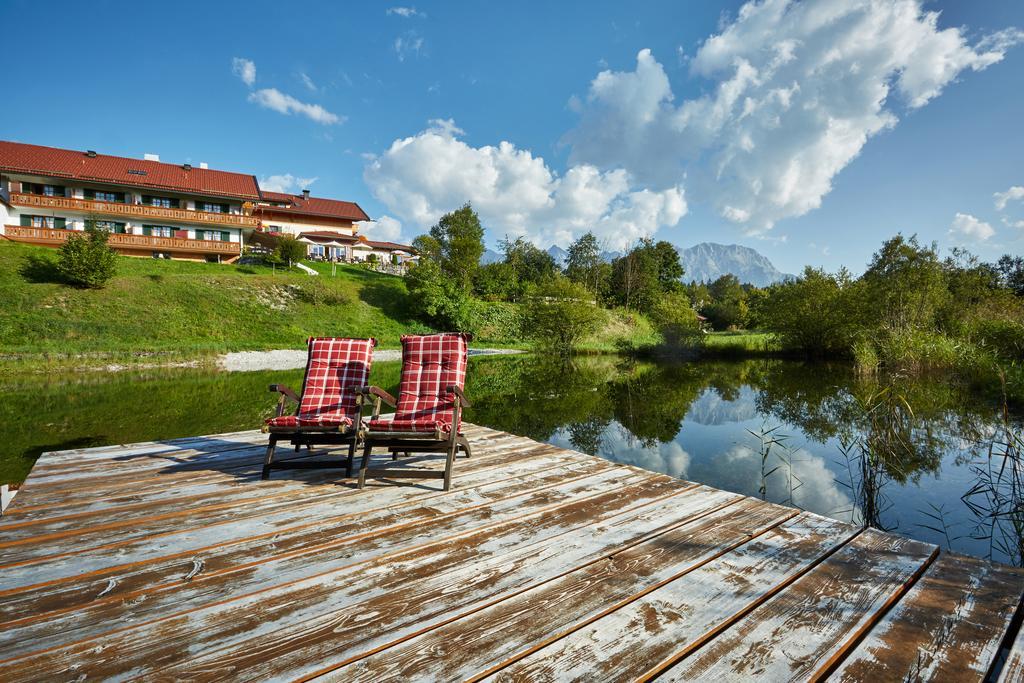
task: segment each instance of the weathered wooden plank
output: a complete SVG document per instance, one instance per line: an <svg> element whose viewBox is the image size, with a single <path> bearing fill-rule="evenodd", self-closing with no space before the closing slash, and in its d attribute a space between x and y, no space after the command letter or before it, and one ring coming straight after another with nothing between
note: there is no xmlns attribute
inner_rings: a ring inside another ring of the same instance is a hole
<svg viewBox="0 0 1024 683"><path fill-rule="evenodd" d="M661 662L675 654L695 649L742 616L782 589L858 532L850 525L807 513L803 513L751 541L573 632L566 634L553 630L541 649L493 675L499 681L580 681L633 679L648 671L657 670Z"/></svg>
<svg viewBox="0 0 1024 683"><path fill-rule="evenodd" d="M210 654L160 673L175 678L202 677L207 679L311 676L318 668L339 666L439 626L589 564L678 526L712 513L739 500L734 495L697 489L607 515L604 510L583 516L581 506L569 517L590 521L551 536L531 534L527 542L508 534L445 547L448 551L390 562L387 574L379 574L376 567L356 578L372 582L351 596L340 595L332 611L324 611L310 619L292 619L265 630L257 639L211 650ZM271 649L273 661L253 657L249 644Z"/></svg>
<svg viewBox="0 0 1024 683"><path fill-rule="evenodd" d="M1024 680L1024 628L1021 628L1015 637L1006 659L998 676L998 683L1019 683Z"/></svg>
<svg viewBox="0 0 1024 683"><path fill-rule="evenodd" d="M666 524L680 508L700 509L734 500L738 497L701 488L680 492L678 483L666 477L651 475L639 484L621 488L479 532L427 544L405 553L299 581L88 640L0 664L0 679L23 680L46 674L65 677L74 665L98 677L113 676L132 671L154 675L158 669L182 662L184 653L198 662L209 652L217 662L249 657L265 664L284 656L297 642L319 646L325 658L353 648L352 640L365 644L366 637L386 639L394 632L380 631L370 622L400 620L406 632L422 627L425 615L442 620L467 601L484 600L550 576L549 572L571 570L583 557L600 556L609 542L617 547L624 541L638 541ZM280 655L267 652L255 657L254 647L267 639ZM367 604L375 600L389 611L381 612Z"/></svg>
<svg viewBox="0 0 1024 683"><path fill-rule="evenodd" d="M868 529L790 586L762 605L688 658L664 672L659 679L677 681L704 678L723 681L756 678L773 681L808 680L825 671L898 599L938 552L935 546Z"/></svg>
<svg viewBox="0 0 1024 683"><path fill-rule="evenodd" d="M1024 592L1024 571L957 554L944 553L928 568L927 572L842 663L831 677L835 680L980 681L984 679Z"/></svg>
<svg viewBox="0 0 1024 683"><path fill-rule="evenodd" d="M4 587L6 593L80 576L98 576L108 572L111 567L139 566L163 558L191 555L238 541L270 538L295 528L305 528L309 523L366 513L371 510L391 507L410 500L424 503L443 495L443 491L427 491L420 488L391 486L363 490L350 489L347 496L314 500L300 504L280 506L271 510L261 509L249 514L244 510L209 516L150 534L111 542L105 538L92 547L82 545L81 538L65 539L48 547L50 552L28 561L3 567ZM506 455L511 460L477 459L467 462L459 480L469 488L519 475L536 466L566 465L587 460L585 456L561 453L552 447L539 446L522 455Z"/></svg>
<svg viewBox="0 0 1024 683"><path fill-rule="evenodd" d="M12 618L0 624L0 634L30 643L35 650L49 642L83 637L98 624L138 622L223 599L227 594L252 592L411 549L424 543L425 532L432 541L494 526L534 510L553 510L557 505L624 474L600 463L580 463L573 468L561 467L526 478L453 494L434 501L353 515L284 534L137 567L112 568L110 573L68 584L52 585L6 598L1 611Z"/></svg>
<svg viewBox="0 0 1024 683"><path fill-rule="evenodd" d="M351 483L321 487L306 487L310 490L289 491L275 496L218 506L214 504L200 513L194 508L141 520L135 519L128 523L111 522L104 526L99 525L53 534L46 539L37 536L11 543L6 548L1 541L0 569L53 560L59 557L81 554L92 550L118 548L145 538L154 538L178 534L183 530L229 526L241 529L240 521L261 517L276 510L292 512L304 506L314 506L322 504L339 504L349 496L361 494ZM514 451L492 453L488 458L474 458L460 463L462 471L482 467L494 467L521 459L521 455ZM371 491L390 485L380 484L366 490ZM538 449L546 448L553 452L553 447L538 445ZM437 461L426 465L435 467L441 464Z"/></svg>
<svg viewBox="0 0 1024 683"><path fill-rule="evenodd" d="M436 681L461 681L517 660L548 642L554 634L567 634L596 619L689 572L796 515L798 511L747 498L726 509L670 531L655 538L536 587L470 615L332 672L324 680L367 681L420 679Z"/></svg>

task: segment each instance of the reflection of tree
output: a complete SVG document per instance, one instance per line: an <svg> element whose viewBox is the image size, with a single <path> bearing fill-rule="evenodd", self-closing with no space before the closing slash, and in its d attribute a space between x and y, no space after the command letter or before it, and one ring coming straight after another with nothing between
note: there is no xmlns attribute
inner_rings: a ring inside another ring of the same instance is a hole
<svg viewBox="0 0 1024 683"><path fill-rule="evenodd" d="M567 426L570 442L575 449L595 456L599 453L603 436L611 421L604 418L596 416L588 420L572 423Z"/></svg>
<svg viewBox="0 0 1024 683"><path fill-rule="evenodd" d="M659 365L643 364L633 366L630 372L623 373L617 381L610 385L610 395L615 419L639 439L650 445L660 442L666 443L674 439L690 406L707 385L707 377L702 371L703 366L685 363Z"/></svg>

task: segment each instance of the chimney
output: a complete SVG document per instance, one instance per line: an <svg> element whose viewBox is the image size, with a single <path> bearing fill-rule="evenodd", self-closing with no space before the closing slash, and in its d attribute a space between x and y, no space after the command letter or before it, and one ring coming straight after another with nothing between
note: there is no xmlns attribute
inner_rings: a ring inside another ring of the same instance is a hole
<svg viewBox="0 0 1024 683"><path fill-rule="evenodd" d="M208 165L207 162L200 162L199 164L199 168L202 169L208 169Z"/></svg>
<svg viewBox="0 0 1024 683"><path fill-rule="evenodd" d="M90 158L94 158L97 157L97 152L93 150L89 150L86 152L86 156Z"/></svg>
<svg viewBox="0 0 1024 683"><path fill-rule="evenodd" d="M191 171L192 169L192 165L188 163L186 163L182 166L185 171Z"/></svg>
<svg viewBox="0 0 1024 683"><path fill-rule="evenodd" d="M308 200L310 196L310 190L306 189L302 190L302 195L304 200Z"/></svg>
<svg viewBox="0 0 1024 683"><path fill-rule="evenodd" d="M144 153L144 160L156 162L160 162L160 158L158 154Z"/></svg>

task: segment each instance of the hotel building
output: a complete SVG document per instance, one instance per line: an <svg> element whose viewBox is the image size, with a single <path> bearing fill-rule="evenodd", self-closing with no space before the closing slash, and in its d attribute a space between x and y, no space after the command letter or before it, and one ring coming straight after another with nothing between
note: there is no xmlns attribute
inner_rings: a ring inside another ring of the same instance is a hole
<svg viewBox="0 0 1024 683"><path fill-rule="evenodd" d="M57 247L75 231L84 230L87 220L110 232L109 244L120 253L131 256L233 262L242 255L244 246L264 235L291 234L307 243L310 257L342 261L364 260L369 252L393 262L405 260L391 253L412 254L410 247L372 242L357 234L359 221L371 220L356 203L313 197L306 191L299 195L262 191L253 175L209 169L204 165L162 163L154 154L138 159L0 141L0 239Z"/></svg>

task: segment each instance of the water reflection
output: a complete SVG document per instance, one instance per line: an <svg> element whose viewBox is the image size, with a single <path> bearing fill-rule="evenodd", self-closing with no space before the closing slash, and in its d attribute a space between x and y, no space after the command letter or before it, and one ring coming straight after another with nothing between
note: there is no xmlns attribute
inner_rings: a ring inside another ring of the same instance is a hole
<svg viewBox="0 0 1024 683"><path fill-rule="evenodd" d="M973 554L1020 563L1024 536L1024 471L1020 458L1020 420L945 379L859 378L844 366L769 360L655 365L609 357L584 357L567 364L548 363L532 356L473 359L466 387L474 406L466 412L470 421L632 465L853 522L891 530ZM265 389L270 382L300 386L302 371L228 374L189 370L108 377L92 375L49 381L37 379L18 380L0 387L8 398L0 407L5 452L0 457L0 481L20 481L41 451L101 444L130 442L254 428L272 411L274 399ZM399 363L376 364L371 380L391 391L397 390Z"/></svg>

